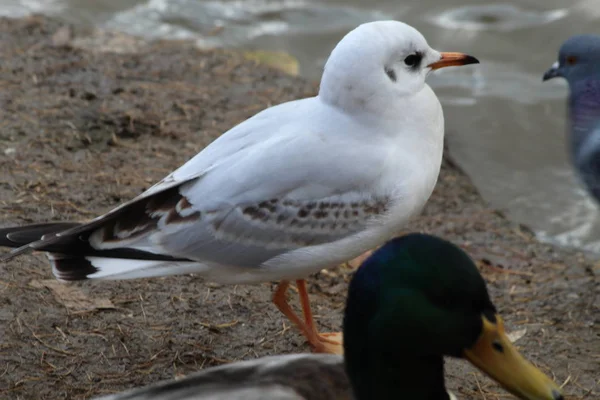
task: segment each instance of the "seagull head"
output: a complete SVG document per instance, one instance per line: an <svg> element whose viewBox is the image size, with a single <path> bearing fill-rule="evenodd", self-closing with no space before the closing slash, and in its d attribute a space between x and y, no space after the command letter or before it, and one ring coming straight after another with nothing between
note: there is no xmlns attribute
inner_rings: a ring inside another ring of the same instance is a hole
<svg viewBox="0 0 600 400"><path fill-rule="evenodd" d="M385 104L394 104L394 100L401 98L409 98L417 94L424 88L427 75L433 70L445 67L472 64L480 62L476 58L462 53L451 53L439 52L431 48L421 33L407 24L397 21L377 21L360 25L345 36L333 50L326 64L322 78L319 96L328 103L346 108L368 108L370 102L380 107Z"/></svg>
<svg viewBox="0 0 600 400"><path fill-rule="evenodd" d="M600 67L600 35L591 35L577 35L570 38L562 45L559 51L558 59L543 76L544 81L558 77L562 77L566 79L570 85L582 80L599 75Z"/></svg>

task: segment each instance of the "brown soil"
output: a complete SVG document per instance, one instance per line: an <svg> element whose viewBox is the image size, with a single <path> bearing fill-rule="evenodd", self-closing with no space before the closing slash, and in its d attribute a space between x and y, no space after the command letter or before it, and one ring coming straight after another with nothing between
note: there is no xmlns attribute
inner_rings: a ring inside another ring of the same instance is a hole
<svg viewBox="0 0 600 400"><path fill-rule="evenodd" d="M89 219L136 195L185 161L222 132L270 105L313 94L316 86L244 60L240 54L218 51L201 51L186 43L167 42L126 46L128 53L100 52L102 46L92 41L72 41L83 33L64 28L56 21L38 17L19 20L0 19L0 170L0 207L3 226L37 221ZM128 281L56 285L43 255L25 256L0 266L0 397L20 399L81 399L143 385L226 362L274 354L310 351L307 345L269 301L274 283L251 286L225 286L206 283L194 276ZM509 330L527 330L516 344L528 358L563 385L570 399L600 398L600 269L584 255L538 243L526 228L515 225L484 203L467 177L446 159L438 185L421 218L414 221L406 230L436 233L461 245L478 261L500 312L504 315ZM315 275L310 281L311 296L322 330L338 330L350 269L342 267ZM497 399L511 397L462 361L451 361L448 368L448 385L464 399ZM76 47L85 45L97 49L93 51Z"/></svg>

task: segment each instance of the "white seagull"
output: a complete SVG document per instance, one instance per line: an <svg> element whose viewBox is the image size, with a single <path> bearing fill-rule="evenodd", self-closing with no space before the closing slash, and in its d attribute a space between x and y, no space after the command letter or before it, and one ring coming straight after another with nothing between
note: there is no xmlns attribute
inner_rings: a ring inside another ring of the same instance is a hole
<svg viewBox="0 0 600 400"><path fill-rule="evenodd" d="M103 215L85 223L50 223L0 229L0 246L15 247L3 260L34 250L46 252L56 277L61 280L141 278L193 273L212 281L235 284L280 280L272 301L303 333L317 352L342 353L341 334L319 334L312 318L304 278L324 268L336 266L382 244L397 234L408 220L419 213L432 193L440 170L443 149L444 121L441 104L425 80L430 71L443 67L479 63L476 58L460 53L441 53L431 48L421 34L409 25L396 21L378 21L361 25L346 35L333 50L326 64L317 96L289 102L266 109L226 132L182 166L139 196ZM286 292L291 280L297 280L304 319L298 317L287 302Z"/></svg>

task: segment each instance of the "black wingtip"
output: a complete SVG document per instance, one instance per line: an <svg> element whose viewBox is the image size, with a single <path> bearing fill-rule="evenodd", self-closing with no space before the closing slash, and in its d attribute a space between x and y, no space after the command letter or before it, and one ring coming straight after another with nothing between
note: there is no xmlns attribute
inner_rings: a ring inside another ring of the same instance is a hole
<svg viewBox="0 0 600 400"><path fill-rule="evenodd" d="M54 222L50 223L44 223L0 228L0 247L4 247L15 248L12 251L0 256L0 262L5 262L15 257L33 250L36 248L33 244L41 240L44 236L67 230L80 225L79 223L67 222Z"/></svg>

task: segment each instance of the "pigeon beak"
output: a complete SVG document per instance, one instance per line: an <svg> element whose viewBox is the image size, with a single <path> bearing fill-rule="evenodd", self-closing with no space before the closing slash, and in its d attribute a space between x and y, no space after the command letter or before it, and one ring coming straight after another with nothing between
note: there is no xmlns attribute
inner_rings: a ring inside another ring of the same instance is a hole
<svg viewBox="0 0 600 400"><path fill-rule="evenodd" d="M472 56L463 53L455 52L441 52L441 59L436 62L432 63L428 65L432 70L452 66L461 66L471 64L475 64L479 63L479 60Z"/></svg>
<svg viewBox="0 0 600 400"><path fill-rule="evenodd" d="M559 64L560 63L556 62L551 66L551 68L546 71L543 76L543 81L546 81L553 78L561 76L559 72Z"/></svg>

